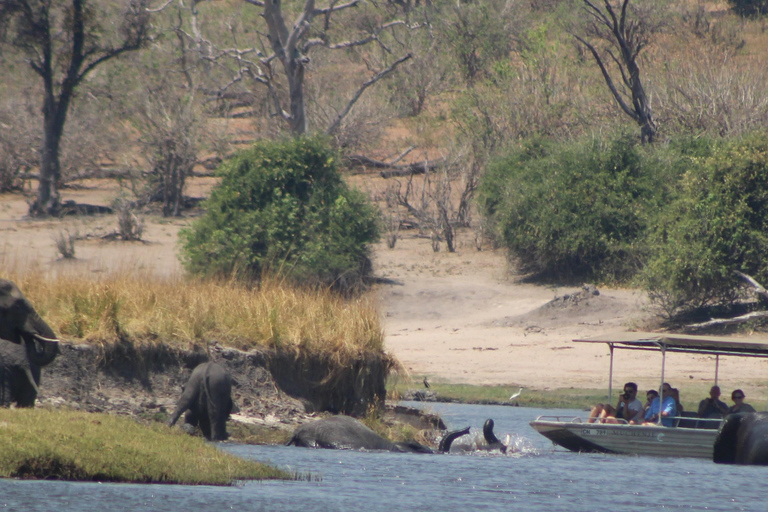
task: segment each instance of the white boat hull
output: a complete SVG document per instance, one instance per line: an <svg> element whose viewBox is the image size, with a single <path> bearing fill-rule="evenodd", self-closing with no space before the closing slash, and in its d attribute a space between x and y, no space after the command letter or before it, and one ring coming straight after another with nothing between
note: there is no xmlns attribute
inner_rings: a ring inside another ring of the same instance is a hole
<svg viewBox="0 0 768 512"><path fill-rule="evenodd" d="M593 452L672 457L688 457L712 459L714 442L718 432L716 429L676 428L619 424L602 424L582 422L578 417L569 421L551 420L540 418L529 424L538 432L556 444L572 451L581 452Z"/></svg>

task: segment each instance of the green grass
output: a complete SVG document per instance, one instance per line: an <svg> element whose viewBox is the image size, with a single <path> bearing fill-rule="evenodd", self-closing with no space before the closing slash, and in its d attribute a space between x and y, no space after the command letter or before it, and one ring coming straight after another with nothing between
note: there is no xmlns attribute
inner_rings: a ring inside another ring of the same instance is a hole
<svg viewBox="0 0 768 512"><path fill-rule="evenodd" d="M605 402L607 395L607 389L567 388L542 390L525 388L520 396L516 401L519 406L543 408L568 408L588 410L595 404ZM509 397L519 389L520 385L487 386L436 381L430 380L430 390L436 394L438 401L454 402L472 404L509 404ZM712 384L708 382L698 382L690 385L680 386L682 407L687 411L696 411L700 400L709 396L709 390ZM393 398L401 396L409 389L423 389L421 383L409 383L400 381L395 384L388 383L388 396ZM764 394L758 392L753 394L748 391L747 395L749 403L759 410L764 410L766 401ZM732 388L723 385L720 400L729 405L733 403L730 398ZM763 388L764 384L760 382L745 382L743 389ZM615 403L618 399L621 383L615 383L611 403ZM639 389L638 399L645 401L645 389Z"/></svg>
<svg viewBox="0 0 768 512"><path fill-rule="evenodd" d="M0 477L30 479L52 479L86 481L228 485L240 480L267 479L290 479L294 476L275 468L228 454L201 440L160 424L142 425L123 417L63 410L29 409L0 409Z"/></svg>

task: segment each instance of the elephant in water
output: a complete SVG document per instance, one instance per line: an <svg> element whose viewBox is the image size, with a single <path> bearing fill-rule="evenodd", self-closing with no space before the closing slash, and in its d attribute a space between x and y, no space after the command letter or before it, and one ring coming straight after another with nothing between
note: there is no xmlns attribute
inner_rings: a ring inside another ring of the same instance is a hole
<svg viewBox="0 0 768 512"><path fill-rule="evenodd" d="M479 434L475 434L467 439L462 440L453 446L455 452L479 452L477 451L489 452L498 451L503 454L507 454L508 446L498 439L494 433L494 428L495 424L493 419L487 419L483 426L483 435L480 439Z"/></svg>
<svg viewBox="0 0 768 512"><path fill-rule="evenodd" d="M348 416L335 416L308 423L297 428L287 445L316 448L367 450L379 450L395 452L428 453L435 453L430 448L415 442L408 442L394 443L384 438L359 421ZM438 446L438 453L448 452L454 439L468 433L469 427L446 433Z"/></svg>
<svg viewBox="0 0 768 512"><path fill-rule="evenodd" d="M12 281L0 279L0 406L6 407L15 402L18 407L33 407L38 394L42 367L52 363L59 353L59 340L50 327L45 323L19 289Z"/></svg>
<svg viewBox="0 0 768 512"><path fill-rule="evenodd" d="M760 465L768 465L768 412L760 412L756 413L738 413L727 416L716 438L713 451L713 459L714 463Z"/></svg>
<svg viewBox="0 0 768 512"><path fill-rule="evenodd" d="M168 422L169 426L173 426L186 410L185 422L195 427L199 425L206 439L215 441L227 439L226 422L234 406L231 396L232 379L228 372L221 366L213 362L207 362L197 366L192 373L186 385L173 413Z"/></svg>

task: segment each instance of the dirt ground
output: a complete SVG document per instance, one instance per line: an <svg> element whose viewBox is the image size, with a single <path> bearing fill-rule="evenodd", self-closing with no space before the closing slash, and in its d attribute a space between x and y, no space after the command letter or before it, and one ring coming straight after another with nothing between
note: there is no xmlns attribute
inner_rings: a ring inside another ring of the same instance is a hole
<svg viewBox="0 0 768 512"><path fill-rule="evenodd" d="M644 294L637 290L598 288L599 295L583 293L580 287L554 287L525 283L510 268L502 250L477 250L470 232L460 236L456 253L433 252L430 240L410 231L404 231L392 250L382 241L374 249L374 274L397 283L377 285L376 292L384 321L386 349L398 359L418 383L427 375L431 380L507 386L516 391L518 386L540 389L570 388L606 388L608 381L609 350L604 345L576 344L572 339L595 336L618 330L652 330L659 325ZM164 219L156 215L145 217L144 242L107 241L99 237L116 229L115 215L45 220L26 219L27 205L22 195L0 195L0 264L26 265L48 271L105 272L115 270L151 272L164 275L182 272L176 253L177 232L189 219ZM766 362L756 359L720 358L719 374L725 397L734 387L742 387L750 398L765 400ZM671 354L667 359L665 372L673 386L699 393L714 381L715 358ZM657 353L619 351L615 357L614 386L633 379L643 389L658 386L661 358ZM121 192L114 182L85 182L82 188L63 190L62 198L86 203L106 205ZM54 238L66 230L79 233L74 260L59 260ZM211 184L211 179L193 179L187 194L194 196L205 196Z"/></svg>

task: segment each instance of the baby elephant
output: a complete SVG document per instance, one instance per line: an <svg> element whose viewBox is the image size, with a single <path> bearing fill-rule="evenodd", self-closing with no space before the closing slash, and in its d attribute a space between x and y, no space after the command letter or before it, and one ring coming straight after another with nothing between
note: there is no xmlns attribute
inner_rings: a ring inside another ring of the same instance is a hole
<svg viewBox="0 0 768 512"><path fill-rule="evenodd" d="M185 422L191 425L200 427L206 439L215 441L227 439L226 422L233 408L231 396L232 379L224 368L213 362L208 362L199 365L195 368L183 390L182 396L177 403L175 410L168 423L172 427L184 412L188 411L185 417Z"/></svg>

